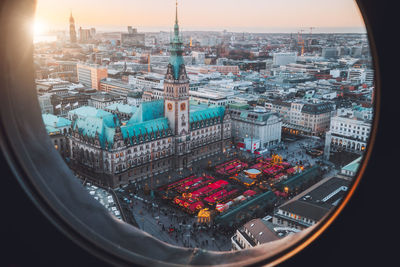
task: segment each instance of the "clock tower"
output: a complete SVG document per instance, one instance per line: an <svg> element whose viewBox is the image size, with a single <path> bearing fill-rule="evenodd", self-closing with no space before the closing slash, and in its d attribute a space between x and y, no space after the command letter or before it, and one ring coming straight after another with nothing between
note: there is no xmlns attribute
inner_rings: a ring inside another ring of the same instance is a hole
<svg viewBox="0 0 400 267"><path fill-rule="evenodd" d="M190 152L190 148L189 144L190 140L189 125L189 80L187 76L183 58L182 40L179 34L179 29L177 11L177 4L176 6L176 16L174 28L174 34L171 38L170 47L170 58L164 81L164 114L168 119L172 130L175 136L175 154L177 158L175 168L180 169L190 166L188 153Z"/></svg>

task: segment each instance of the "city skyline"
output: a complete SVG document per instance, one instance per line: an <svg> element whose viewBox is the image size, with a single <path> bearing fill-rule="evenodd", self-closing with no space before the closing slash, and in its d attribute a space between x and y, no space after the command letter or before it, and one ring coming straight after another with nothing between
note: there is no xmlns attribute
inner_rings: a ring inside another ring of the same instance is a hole
<svg viewBox="0 0 400 267"><path fill-rule="evenodd" d="M77 16L69 15L69 36L58 32L54 42L39 42L34 45L35 81L43 122L53 145L90 195L118 219L134 226L162 241L177 246L218 251L244 250L287 237L317 224L338 205L347 194L367 149L372 126L375 86L373 64L367 38L361 34L319 34L295 37L291 34L258 34L223 32L199 32L181 37L182 10L174 6L173 14L169 16L171 35L160 33L151 34L140 32L140 26L129 23L123 33L98 33L99 27L81 28Z"/></svg>
<svg viewBox="0 0 400 267"><path fill-rule="evenodd" d="M182 31L211 30L215 31L226 30L234 32L275 33L287 33L296 32L302 29L308 32L310 27L314 27L313 33L366 33L365 26L357 6L353 0L325 1L305 0L301 2L292 0L278 1L268 1L254 0L250 3L243 0L234 1L234 5L225 0L221 0L216 3L207 0L200 5L192 1L182 1L178 3L180 11L180 19ZM87 1L83 4L74 0L57 2L45 0L38 0L35 21L35 34L40 34L50 30L66 30L68 26L67 22L71 12L75 19L77 27L95 27L100 31L120 31L126 29L126 25L132 25L140 31L145 32L170 31L171 20L166 15L166 10L173 10L175 6L174 1L168 1L152 0L144 2L119 0L110 5L97 5L95 14L91 9L95 3L91 0ZM340 20L336 19L340 16Z"/></svg>

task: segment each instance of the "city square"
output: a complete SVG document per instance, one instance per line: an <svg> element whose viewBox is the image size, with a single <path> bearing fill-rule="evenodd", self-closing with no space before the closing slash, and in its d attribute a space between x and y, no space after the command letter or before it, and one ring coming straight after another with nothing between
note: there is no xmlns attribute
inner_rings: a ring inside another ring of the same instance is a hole
<svg viewBox="0 0 400 267"><path fill-rule="evenodd" d="M257 158L248 152L234 149L231 160L223 162L221 157L209 160L214 164L208 165L209 159L204 161L205 169L199 168L197 174L190 173L189 169L181 173L177 172L153 177L154 183L154 193L153 198L150 191L151 179L127 185L115 190L121 203L127 203L124 213L131 213L135 219L137 227L165 242L176 245L188 247L199 247L219 251L230 250L229 242L235 228L218 224L208 218L200 221L198 216L200 211L204 209L219 215L225 209L224 204L236 199L241 202L244 198L253 196L273 189L277 197L276 206L290 199L294 194L289 195L282 187L277 190L275 184L282 180L282 172L273 173L274 169L271 165L276 166L285 166L286 175L295 171L291 164L295 164L301 160L303 165L308 167L320 162L325 171L321 179L335 175L339 170L332 163L324 164L322 157L314 157L306 153L306 148L319 147L322 142L317 138L298 138L298 140L292 140L274 148L268 154ZM241 165L248 168L260 168L268 179L257 179L257 185L248 186L233 178L237 174L244 173L245 169L232 167ZM209 184L213 185L219 181L225 182L216 185L214 190L210 190L208 197L202 196L203 203L196 207L199 198L194 196L199 195ZM269 155L274 156L273 152L277 155L276 159L280 160L278 155L283 155L284 160L282 165L272 165ZM271 213L271 209L261 211L260 216L264 217ZM236 170L226 175L223 169ZM242 155L243 162L233 155ZM192 200L188 195L192 193ZM172 193L175 187L176 192ZM149 191L144 190L147 187Z"/></svg>

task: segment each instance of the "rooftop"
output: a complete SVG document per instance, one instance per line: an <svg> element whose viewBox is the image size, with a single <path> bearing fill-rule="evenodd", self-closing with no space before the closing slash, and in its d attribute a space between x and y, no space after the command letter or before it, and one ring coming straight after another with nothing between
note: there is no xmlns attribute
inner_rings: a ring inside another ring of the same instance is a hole
<svg viewBox="0 0 400 267"><path fill-rule="evenodd" d="M95 117L102 118L108 116L113 116L113 114L109 112L89 106L83 106L76 109L69 111L68 114L76 115L79 117Z"/></svg>
<svg viewBox="0 0 400 267"><path fill-rule="evenodd" d="M112 100L120 98L113 95L107 93L101 92L99 92L99 93L91 95L91 99L97 100L100 101L105 101Z"/></svg>
<svg viewBox="0 0 400 267"><path fill-rule="evenodd" d="M130 114L134 114L138 108L135 106L133 106L125 104L117 103L113 103L115 104L110 105L104 108L107 110L118 111L122 113Z"/></svg>
<svg viewBox="0 0 400 267"><path fill-rule="evenodd" d="M297 200L298 201L291 202L284 205L280 207L280 209L300 216L303 217L311 219L315 221L318 221L323 218L323 216L329 212L329 209L315 204L301 201Z"/></svg>
<svg viewBox="0 0 400 267"><path fill-rule="evenodd" d="M46 128L49 127L57 129L57 128L64 127L68 127L71 125L71 121L62 117L59 117L52 114L42 114L42 118Z"/></svg>
<svg viewBox="0 0 400 267"><path fill-rule="evenodd" d="M199 104L195 102L191 101L190 104L190 123L191 123L207 119L210 119L218 117L222 120L224 116L225 112L225 108L224 107L215 105Z"/></svg>
<svg viewBox="0 0 400 267"><path fill-rule="evenodd" d="M280 209L311 219L318 221L326 214L330 211L330 209L337 205L340 200L344 197L347 192L349 184L349 181L341 178L333 177L320 184L315 188L297 199L284 204L280 208Z"/></svg>
<svg viewBox="0 0 400 267"><path fill-rule="evenodd" d="M100 81L101 83L108 84L114 86L116 86L128 89L132 89L132 85L128 84L128 83L118 79L106 78Z"/></svg>
<svg viewBox="0 0 400 267"><path fill-rule="evenodd" d="M279 238L276 234L274 230L269 227L268 222L261 219L254 219L244 224L243 228L248 230L248 232L252 235L254 239L262 244L276 240L280 239Z"/></svg>
<svg viewBox="0 0 400 267"><path fill-rule="evenodd" d="M355 173L356 173L359 167L362 157L360 157L356 159L342 168L342 170L349 171Z"/></svg>
<svg viewBox="0 0 400 267"><path fill-rule="evenodd" d="M164 117L164 101L165 100L161 99L159 100L146 102L142 102L140 106L137 109L131 118L128 122L127 125L132 125L136 123L139 123Z"/></svg>
<svg viewBox="0 0 400 267"><path fill-rule="evenodd" d="M94 138L98 136L101 147L106 148L108 142L108 149L113 143L115 132L115 125L112 121L110 117L106 117L102 118L98 117L83 117L76 120L73 127L74 129L78 128L79 133L90 138ZM112 114L112 118L114 117Z"/></svg>

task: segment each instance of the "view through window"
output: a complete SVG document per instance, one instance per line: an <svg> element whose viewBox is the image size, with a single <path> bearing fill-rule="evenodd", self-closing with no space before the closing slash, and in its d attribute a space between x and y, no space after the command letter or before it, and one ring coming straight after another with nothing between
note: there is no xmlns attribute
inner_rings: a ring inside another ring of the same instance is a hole
<svg viewBox="0 0 400 267"><path fill-rule="evenodd" d="M299 0L275 1L168 1L162 0L136 1L52 1L39 0L34 25L34 57L37 93L45 126L54 146L88 192L117 218L135 226L161 240L174 245L220 251L239 250L253 247L292 235L315 224L346 195L368 145L372 125L374 93L374 71L365 27L355 2L350 0L330 1Z"/></svg>

